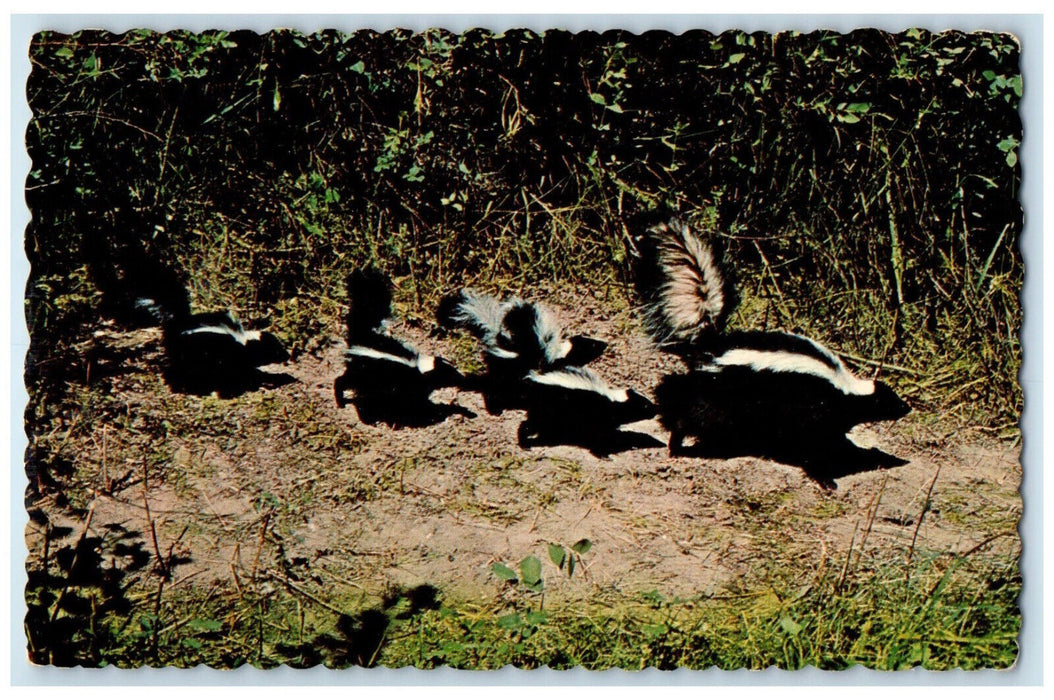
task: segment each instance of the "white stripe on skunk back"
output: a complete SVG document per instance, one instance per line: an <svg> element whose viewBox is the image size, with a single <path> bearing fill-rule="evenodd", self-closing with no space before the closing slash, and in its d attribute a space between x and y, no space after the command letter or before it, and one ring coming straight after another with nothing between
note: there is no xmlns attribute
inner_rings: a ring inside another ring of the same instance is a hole
<svg viewBox="0 0 1054 700"><path fill-rule="evenodd" d="M246 345L248 341L261 340L261 332L257 330L251 331L245 330L240 323L232 320L236 325L210 325L193 327L182 331L182 335L191 335L196 334L211 333L229 336L241 345Z"/></svg>
<svg viewBox="0 0 1054 700"><path fill-rule="evenodd" d="M612 387L605 382L595 373L585 368L579 367L567 367L562 369L541 373L531 370L526 379L535 383L560 387L569 389L593 392L603 396L616 403L626 402L628 398L627 390Z"/></svg>
<svg viewBox="0 0 1054 700"><path fill-rule="evenodd" d="M858 378L849 371L839 357L818 343L802 336L786 333L785 335L808 343L814 347L825 359L791 351L771 349L762 350L746 347L734 347L713 358L712 364L719 366L745 366L757 371L765 371L809 374L826 380L843 393L849 395L869 395L874 393L875 385L873 381Z"/></svg>
<svg viewBox="0 0 1054 700"><path fill-rule="evenodd" d="M357 357L356 356L385 361L416 369L423 374L433 371L436 366L436 359L433 355L419 354L412 357L403 357L364 346L354 346L345 351L345 358Z"/></svg>
<svg viewBox="0 0 1054 700"><path fill-rule="evenodd" d="M670 341L695 341L702 332L711 330L721 332L732 302L727 282L711 247L697 236L689 227L675 218L668 222L649 229L647 241L653 248L651 254L655 257L644 264L658 268L645 273L657 277L658 285L649 291L642 309L646 331L660 344Z"/></svg>

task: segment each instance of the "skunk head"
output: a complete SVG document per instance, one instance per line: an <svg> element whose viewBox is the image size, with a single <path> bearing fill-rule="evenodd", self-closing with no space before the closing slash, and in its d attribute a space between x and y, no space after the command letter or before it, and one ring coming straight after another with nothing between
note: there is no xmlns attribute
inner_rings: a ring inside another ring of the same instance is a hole
<svg viewBox="0 0 1054 700"><path fill-rule="evenodd" d="M895 420L907 415L911 410L910 406L889 386L882 382L876 381L874 392L871 397L862 408L862 414L860 418L860 422Z"/></svg>
<svg viewBox="0 0 1054 700"><path fill-rule="evenodd" d="M276 363L282 363L289 359L289 354L277 337L270 332L248 331L246 335L245 348L250 361L255 366L261 366Z"/></svg>
<svg viewBox="0 0 1054 700"><path fill-rule="evenodd" d="M607 348L607 343L598 339L580 335L570 337L570 350L562 359L562 363L571 366L580 366L589 364L601 356Z"/></svg>
<svg viewBox="0 0 1054 700"><path fill-rule="evenodd" d="M359 335L379 328L391 313L392 291L390 279L381 271L371 267L356 269L346 277L346 286L350 309L346 319L350 339Z"/></svg>
<svg viewBox="0 0 1054 700"><path fill-rule="evenodd" d="M639 263L635 274L645 329L660 346L681 341L693 343L710 338L723 331L725 322L735 305L734 289L711 245L700 238L686 225L675 218L666 223L651 228L638 241Z"/></svg>
<svg viewBox="0 0 1054 700"><path fill-rule="evenodd" d="M436 387L459 386L464 378L462 374L457 370L455 366L443 358L427 356L431 359L430 365L430 369L424 372L429 379L431 384Z"/></svg>

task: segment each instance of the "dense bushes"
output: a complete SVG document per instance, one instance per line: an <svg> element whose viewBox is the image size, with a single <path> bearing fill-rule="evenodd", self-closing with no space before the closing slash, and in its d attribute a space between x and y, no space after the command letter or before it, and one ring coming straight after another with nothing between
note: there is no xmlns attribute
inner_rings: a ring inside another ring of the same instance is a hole
<svg viewBox="0 0 1054 700"><path fill-rule="evenodd" d="M180 264L201 306L239 306L247 315L277 305L276 324L311 328L341 294L336 282L349 267L373 259L420 290L498 277L597 283L625 278L636 214L670 207L716 222L725 233L747 297L740 323L768 322L817 334L870 367L879 362L913 399L995 425L1015 421L1021 402L1018 385L1021 261L1016 244L1022 217L1017 202L1020 80L1017 44L1007 35L953 32L764 34L504 32L396 32L217 33L37 34L30 49L33 67L27 90L34 117L26 136L34 167L26 183L32 218L25 244L33 269L28 293L34 369L77 338L78 319L89 318L93 294L79 251L98 237L135 240Z"/></svg>

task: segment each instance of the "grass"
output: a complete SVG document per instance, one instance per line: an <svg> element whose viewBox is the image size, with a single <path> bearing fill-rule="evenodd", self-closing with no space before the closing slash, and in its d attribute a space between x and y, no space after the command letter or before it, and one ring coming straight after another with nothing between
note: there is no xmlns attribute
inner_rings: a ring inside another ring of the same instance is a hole
<svg viewBox="0 0 1054 700"><path fill-rule="evenodd" d="M497 669L511 663L522 668L689 668L801 668L844 669L857 664L884 671L920 666L930 669L1007 668L1015 662L1020 621L1016 601L1021 588L1014 561L953 559L919 556L907 579L899 561L842 577L833 569L815 579L758 588L751 593L669 598L655 592L632 597L598 595L587 601L552 601L518 591L504 602L449 599L431 585L373 595L344 586L323 585L267 573L237 589L218 589L166 596L157 606L136 606L130 615L107 615L93 621L98 663L125 666L155 665L235 667L244 663L265 668L280 665L366 666Z"/></svg>

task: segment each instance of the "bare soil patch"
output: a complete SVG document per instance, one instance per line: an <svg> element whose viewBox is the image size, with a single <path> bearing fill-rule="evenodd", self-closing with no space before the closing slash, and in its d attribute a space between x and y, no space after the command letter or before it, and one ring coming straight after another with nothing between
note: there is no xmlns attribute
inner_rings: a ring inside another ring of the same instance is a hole
<svg viewBox="0 0 1054 700"><path fill-rule="evenodd" d="M712 459L667 456L665 431L653 419L626 427L663 443L599 457L574 445L519 449L515 438L523 412L488 415L478 394L446 390L435 395L436 402L456 402L476 416L455 415L430 427L406 429L361 424L353 408L337 409L332 395L332 381L342 370L342 342L335 340L278 368L296 381L229 399L172 395L157 376L159 335L114 333L97 338L98 343L139 343L141 352L122 373L98 382L92 391L108 391L110 411L40 439L43 446L71 457L76 472L68 502L50 497L31 504L75 538L82 530L90 504L92 533L116 525L149 539L148 504L160 550L182 556L169 589L243 584L246 577L263 577L313 591L321 600L339 594L380 593L394 586L436 585L445 595L471 599L498 595L502 587L489 568L496 561L514 564L531 553L543 560L547 596L571 600L602 594L635 595L654 590L666 595L687 596L763 588L772 576L794 576L806 582L826 567L842 567L850 551L858 563L927 555L1014 553L1021 547L1016 530L1021 511L1019 449L970 430L942 433L930 417L915 414L895 424L858 427L851 438L909 461L904 466L846 476L826 490L795 467L756 458ZM571 328L609 341L610 348L594 367L611 383L649 392L664 372L677 370L676 361L655 351L627 311L590 299L563 302L557 311ZM462 338L431 336L423 326L400 323L393 332L462 364L479 353ZM545 555L548 542L568 546L583 537L594 544L571 579L556 570ZM31 521L26 530L31 558L42 550L43 528Z"/></svg>

